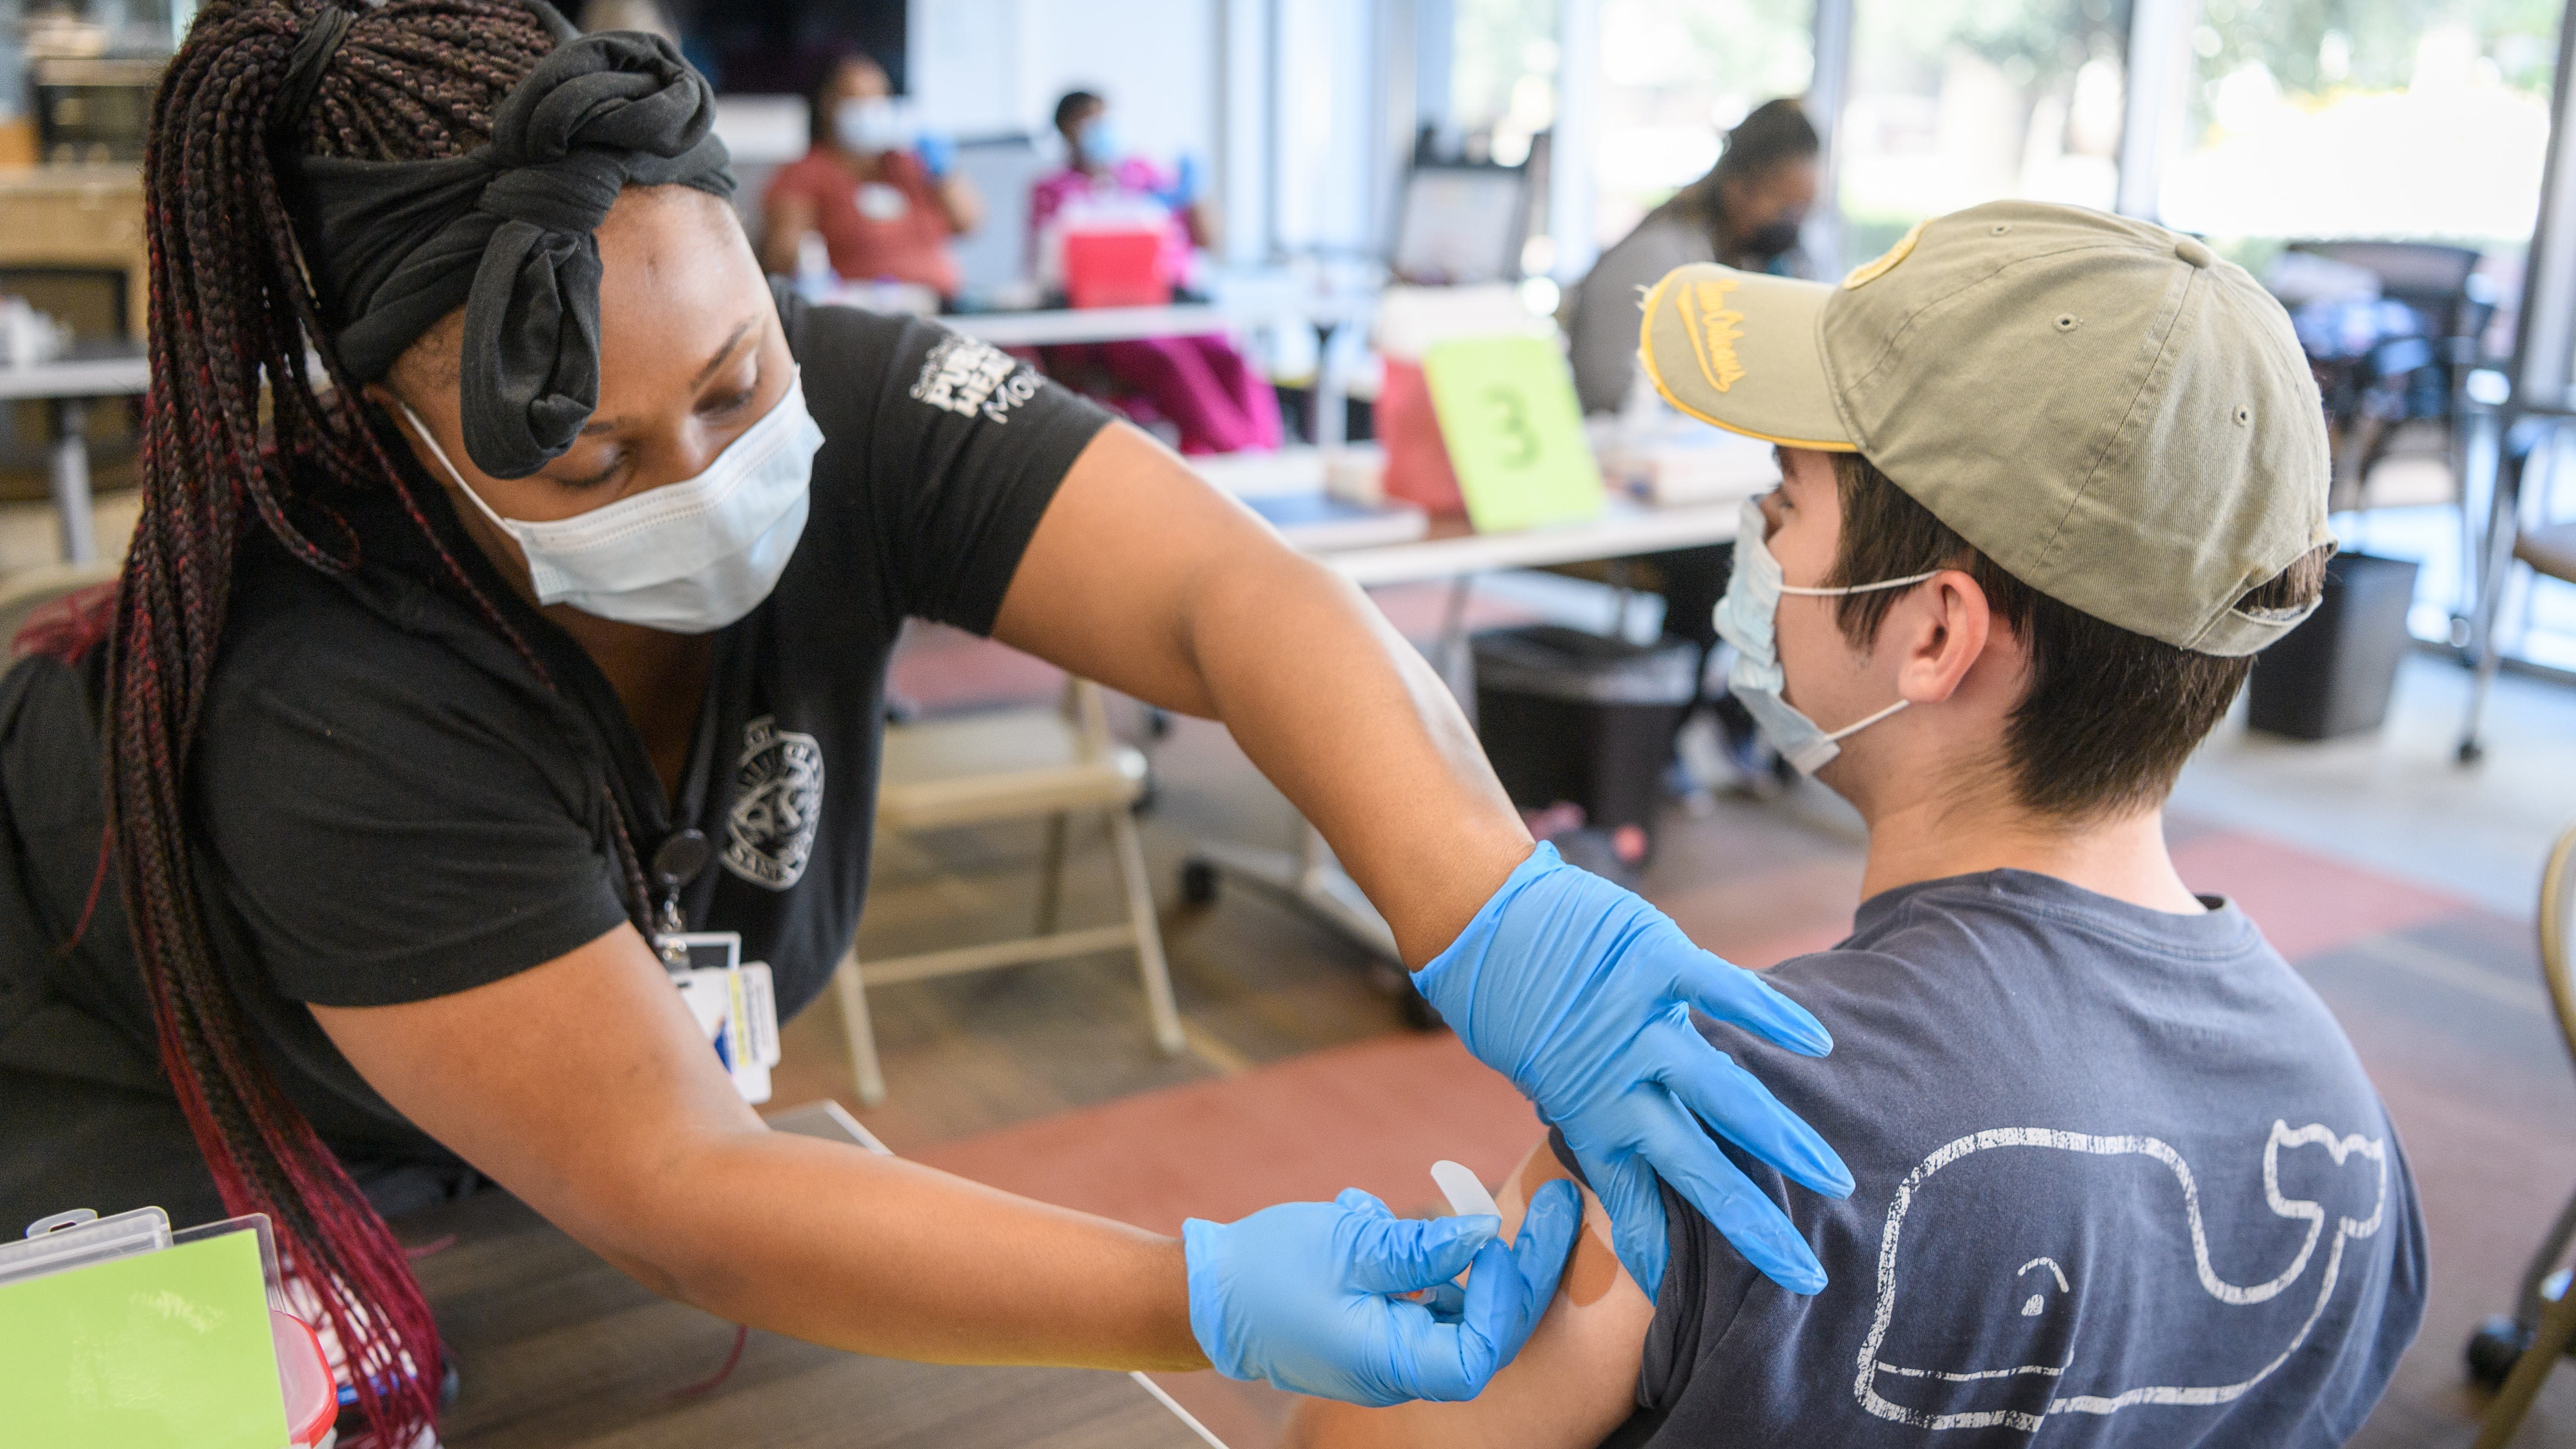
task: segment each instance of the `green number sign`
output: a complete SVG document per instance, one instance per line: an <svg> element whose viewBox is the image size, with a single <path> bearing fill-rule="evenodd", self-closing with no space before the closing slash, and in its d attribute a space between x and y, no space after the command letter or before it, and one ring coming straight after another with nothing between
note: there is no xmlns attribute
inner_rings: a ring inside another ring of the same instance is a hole
<svg viewBox="0 0 2576 1449"><path fill-rule="evenodd" d="M1495 532L1588 518L1600 512L1604 499L1601 478L1584 433L1568 367L1556 344L1542 337L1506 336L1445 341L1426 348L1422 363L1425 380L1471 521L1479 531Z"/></svg>

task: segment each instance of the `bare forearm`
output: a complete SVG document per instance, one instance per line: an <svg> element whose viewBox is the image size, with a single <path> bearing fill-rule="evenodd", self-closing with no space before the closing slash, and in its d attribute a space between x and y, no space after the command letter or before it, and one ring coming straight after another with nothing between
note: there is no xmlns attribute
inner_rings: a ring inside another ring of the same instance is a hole
<svg viewBox="0 0 2576 1449"><path fill-rule="evenodd" d="M1250 757L1320 831L1392 928L1406 962L1418 968L1445 947L1532 845L1445 686L1359 589L1291 549L1240 505L1211 490L1170 453L1129 426L1105 428L1063 482L1030 543L997 620L996 637L1140 699L1223 721Z"/></svg>
<svg viewBox="0 0 2576 1449"><path fill-rule="evenodd" d="M1321 833L1393 929L1406 964L1418 968L1444 948L1531 847L1530 837L1492 774L1478 742L1441 680L1358 589L1318 565L1281 550L1203 579L1188 617L1188 648L1213 709L1251 759Z"/></svg>
<svg viewBox="0 0 2576 1449"><path fill-rule="evenodd" d="M982 218L982 203L979 193L965 177L952 175L938 184L937 195L943 216L952 234L964 235L976 229Z"/></svg>
<svg viewBox="0 0 2576 1449"><path fill-rule="evenodd" d="M847 1349L936 1360L1142 1367L1200 1367L1188 1319L1185 1261L1178 1242L1113 1222L1036 1203L853 1146L770 1132L741 1100L641 935L623 924L556 961L459 993L386 1008L314 1008L314 1017L370 1083L410 1119L559 1226L648 1286L733 1320Z"/></svg>
<svg viewBox="0 0 2576 1449"><path fill-rule="evenodd" d="M1193 1369L1206 1367L1189 1327L1184 1257L1178 1240L1017 1197L920 1166L802 1137L756 1131L719 1138L630 1200L616 1220L583 1224L578 1210L562 1216L613 1261L651 1287L727 1319L850 1351L934 1362L1051 1364L1116 1369Z"/></svg>

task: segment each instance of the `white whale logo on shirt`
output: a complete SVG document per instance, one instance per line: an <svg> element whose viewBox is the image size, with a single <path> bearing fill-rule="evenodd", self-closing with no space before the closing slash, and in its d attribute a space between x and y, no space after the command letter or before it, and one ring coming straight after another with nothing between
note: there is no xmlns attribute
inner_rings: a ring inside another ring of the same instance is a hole
<svg viewBox="0 0 2576 1449"><path fill-rule="evenodd" d="M2205 1406L2232 1402L2273 1373L2306 1341L2335 1293L2347 1241L2374 1236L2385 1222L2387 1153L2385 1139L2338 1135L2320 1124L2294 1129L2276 1119L2263 1150L2263 1180L2268 1206L2278 1218L2306 1223L2304 1238L2286 1266L2269 1280L2245 1286L2227 1282L2212 1266L2197 1184L2188 1164L2169 1144L2148 1136L2096 1136L2041 1128L1997 1129L1958 1138L1924 1158L1894 1193L1884 1228L1872 1325L1859 1352L1855 1396L1872 1415L1928 1430L2001 1427L2035 1433L2049 1414L2108 1414L2138 1404ZM1988 1368L1929 1369L1886 1362L1881 1356L1896 1309L1900 1244L1907 1215L1934 1174L1971 1154L2009 1148L2032 1148L2100 1157L2139 1156L2162 1164L2177 1185L2200 1289L2219 1304L2241 1307L2265 1303L2290 1291L2317 1265L2313 1305L2277 1351L2262 1353L2247 1377L2225 1384L2141 1385L2106 1394L2052 1394L2041 1412L2028 1407L1922 1407L1893 1401L1880 1390L1917 1397L1976 1397L1971 1387L1999 1380L2058 1382L2074 1365L2072 1320L2050 1312L2056 1297L2070 1291L2069 1273L2081 1279L2085 1267L2041 1256L2021 1265L2012 1291L2018 1317L2032 1318L2035 1345L2057 1361ZM2370 1177L2368 1217L2334 1215L2332 1242L2324 1242L2330 1214L2319 1202L2284 1196L2278 1171L2281 1148L2321 1144L2340 1170L2357 1154Z"/></svg>

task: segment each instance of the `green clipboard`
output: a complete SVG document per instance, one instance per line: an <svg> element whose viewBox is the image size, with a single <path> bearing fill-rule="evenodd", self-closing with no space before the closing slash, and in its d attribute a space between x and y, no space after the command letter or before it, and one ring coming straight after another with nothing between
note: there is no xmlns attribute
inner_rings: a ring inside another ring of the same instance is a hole
<svg viewBox="0 0 2576 1449"><path fill-rule="evenodd" d="M1606 501L1601 475L1585 434L1568 364L1553 339L1530 335L1453 339L1426 347L1421 360L1424 378L1470 520L1480 532L1499 532L1588 519L1600 513Z"/></svg>
<svg viewBox="0 0 2576 1449"><path fill-rule="evenodd" d="M174 1242L159 1211L145 1210L160 1220L157 1235L69 1267L37 1265L42 1275L0 1281L0 1374L12 1387L0 1395L0 1445L27 1449L285 1449L291 1438L280 1383L262 1235L245 1229Z"/></svg>

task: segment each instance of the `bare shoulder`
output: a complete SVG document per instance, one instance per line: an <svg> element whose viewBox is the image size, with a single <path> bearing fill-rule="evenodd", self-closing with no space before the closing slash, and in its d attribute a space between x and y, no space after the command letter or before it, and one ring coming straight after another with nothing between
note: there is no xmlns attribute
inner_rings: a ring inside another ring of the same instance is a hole
<svg viewBox="0 0 2576 1449"><path fill-rule="evenodd" d="M1473 1401L1455 1404L1416 1403L1378 1410L1313 1400L1300 1403L1285 1442L1294 1449L1535 1449L1589 1449L1616 1428L1633 1411L1640 1361L1654 1306L1626 1275L1611 1248L1608 1215L1589 1191L1583 1192L1584 1222L1555 1297L1521 1354ZM1495 1193L1506 1232L1516 1235L1531 1196L1545 1181L1570 1176L1542 1140L1532 1147Z"/></svg>

